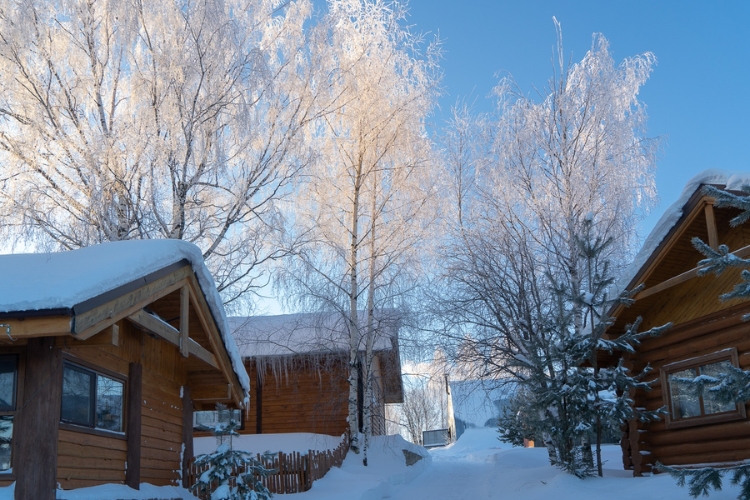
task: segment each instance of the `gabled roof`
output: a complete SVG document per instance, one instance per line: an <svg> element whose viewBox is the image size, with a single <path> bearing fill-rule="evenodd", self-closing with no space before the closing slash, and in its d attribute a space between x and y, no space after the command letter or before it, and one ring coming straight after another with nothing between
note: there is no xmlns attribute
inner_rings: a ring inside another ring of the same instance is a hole
<svg viewBox="0 0 750 500"><path fill-rule="evenodd" d="M194 274L232 365L233 370L245 394L249 392L249 381L236 345L228 327L222 302L210 273L205 265L200 250L193 244L178 240L130 240L101 244L72 251L49 253L0 255L0 317L14 326L22 324L12 319L47 317L69 320L56 322L62 327L46 333L56 335L69 334L77 336L86 328L80 319L123 295L140 289L189 265ZM159 318L145 318L150 321Z"/></svg>
<svg viewBox="0 0 750 500"><path fill-rule="evenodd" d="M667 209L649 234L634 260L623 273L618 281L618 289L628 289L638 284L637 279L645 269L647 262L657 254L659 249L663 249L671 233L683 222L691 210L702 196L701 189L703 185L716 185L731 190L737 190L744 185L750 185L750 172L735 172L716 169L708 169L698 174L689 180L678 199Z"/></svg>
<svg viewBox="0 0 750 500"><path fill-rule="evenodd" d="M729 221L738 211L731 209L714 210L713 205L714 200L703 193L703 186L710 185L729 190L737 190L744 185L750 185L750 173L728 172L714 169L702 172L689 181L678 200L667 209L645 241L643 246L632 263L618 280L617 289L622 290L631 290L642 283L644 287L635 297L636 303L629 308L617 307L611 313L618 319L613 332L617 333L621 327L643 314L663 292L686 282L697 276L697 264L704 256L694 248L691 239L697 237L708 243L712 240L723 244L730 231L741 232L748 228L729 229ZM739 248L729 247L733 252Z"/></svg>

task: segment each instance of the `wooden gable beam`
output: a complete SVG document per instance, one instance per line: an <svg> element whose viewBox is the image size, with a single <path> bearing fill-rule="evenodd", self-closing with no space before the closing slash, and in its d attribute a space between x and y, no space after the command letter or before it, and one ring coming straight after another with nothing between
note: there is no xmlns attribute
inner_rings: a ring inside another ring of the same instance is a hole
<svg viewBox="0 0 750 500"><path fill-rule="evenodd" d="M219 331L216 326L211 315L210 309L194 276L188 280L190 285L190 297L194 307L194 311L198 317L202 327L206 333L212 349L216 354L216 358L221 367L221 371L232 381L230 391L235 402L239 405L243 405L244 397L238 379L228 355Z"/></svg>
<svg viewBox="0 0 750 500"><path fill-rule="evenodd" d="M104 304L83 313L76 315L73 333L78 339L85 340L118 321L131 315L151 303L179 289L186 284L186 278L192 274L192 268L188 265L172 273L144 286Z"/></svg>
<svg viewBox="0 0 750 500"><path fill-rule="evenodd" d="M189 288L186 283L180 290L180 317L179 321L180 329L180 352L184 358L189 356L189 323L190 301L190 295Z"/></svg>
<svg viewBox="0 0 750 500"><path fill-rule="evenodd" d="M70 335L57 337L56 346L61 347L73 348L111 346L119 347L121 342L121 338L118 324L114 324L99 333L86 340L81 340Z"/></svg>
<svg viewBox="0 0 750 500"><path fill-rule="evenodd" d="M50 316L48 317L8 318L0 319L0 343L13 342L18 339L27 338L70 335L72 327L72 318L69 316Z"/></svg>
<svg viewBox="0 0 750 500"><path fill-rule="evenodd" d="M131 322L178 347L181 347L181 334L179 330L151 314L141 309L127 317ZM216 369L221 369L215 356L192 339L188 338L187 342L188 352Z"/></svg>
<svg viewBox="0 0 750 500"><path fill-rule="evenodd" d="M718 238L718 232L714 213L713 206L714 201L708 199L704 209L707 227L708 241L709 246L714 250L717 250L719 245Z"/></svg>

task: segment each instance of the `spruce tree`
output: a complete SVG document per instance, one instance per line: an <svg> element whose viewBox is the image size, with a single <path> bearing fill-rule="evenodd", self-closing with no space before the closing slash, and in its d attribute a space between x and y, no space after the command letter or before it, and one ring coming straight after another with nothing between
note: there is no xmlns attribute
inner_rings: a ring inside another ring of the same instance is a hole
<svg viewBox="0 0 750 500"><path fill-rule="evenodd" d="M576 242L582 267L578 272L548 277L551 286L551 301L535 331L523 338L522 355L518 355L511 361L523 375L521 387L500 419L501 439L518 445L526 438L541 437L548 451L551 464L579 477L602 474L600 449L602 430L606 428L618 428L622 422L635 418L646 421L657 419L663 410L652 412L635 409L629 396L632 390L640 388L650 389L650 383L643 380L650 368L633 375L620 363L614 367L599 367L596 352L633 352L643 338L659 335L669 324L638 333L639 321L627 327L626 332L616 338L605 338L604 333L613 322L607 313L615 303L631 304L632 300L628 292L609 298L614 283L608 260L604 257L611 240L596 236L593 217L584 217ZM592 436L596 438L596 464L591 451Z"/></svg>
<svg viewBox="0 0 750 500"><path fill-rule="evenodd" d="M239 435L236 431L239 427L239 423L232 417L232 413L225 405L217 404L218 419L215 425L205 428L212 431L220 442L215 452L197 456L195 462L196 467L208 466L207 470L202 473L192 488L193 492L201 498L209 498L213 500L270 500L272 495L262 482L262 478L275 471L266 467L248 452L232 449L232 436ZM272 454L267 457L272 459Z"/></svg>

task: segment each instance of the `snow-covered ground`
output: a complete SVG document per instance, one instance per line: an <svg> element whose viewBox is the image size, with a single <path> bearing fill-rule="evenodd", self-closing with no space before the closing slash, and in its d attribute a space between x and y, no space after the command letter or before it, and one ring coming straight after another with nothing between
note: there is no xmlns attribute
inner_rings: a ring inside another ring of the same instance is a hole
<svg viewBox="0 0 750 500"><path fill-rule="evenodd" d="M577 479L548 465L545 448L529 449L513 448L498 441L493 428L470 428L452 446L427 451L403 440L400 436L377 437L373 439L368 461L371 466L363 467L360 455L349 454L341 468L334 468L308 492L290 495L275 495L278 500L432 500L440 499L587 500L677 500L690 498L686 489L677 486L672 478L666 475L636 478L620 467L620 447L610 446L604 447L605 470L604 478ZM135 491L123 486L111 485L58 493L58 499L77 500L100 500L164 498L194 498L185 490L178 488L156 488L143 485L141 491ZM732 500L738 497L738 489L726 484L723 491L711 493L710 500ZM405 466L402 448L427 455L424 459L409 467ZM12 500L12 488L0 489L0 500Z"/></svg>
<svg viewBox="0 0 750 500"><path fill-rule="evenodd" d="M388 457L378 440L376 455L370 459L372 466L365 469L358 457L350 454L340 470L334 470L313 485L309 492L286 496L291 500L369 500L502 499L525 500L597 500L605 498L609 500L657 500L690 499L686 489L678 487L673 479L665 474L634 479L631 473L622 469L620 447L606 445L604 453L605 464L604 477L581 480L549 466L545 448L531 449L513 448L498 441L496 429L490 428L470 428L451 447L431 449L429 458L412 467L398 466L378 461ZM728 500L737 498L738 489L727 484L721 492L711 493L710 500Z"/></svg>

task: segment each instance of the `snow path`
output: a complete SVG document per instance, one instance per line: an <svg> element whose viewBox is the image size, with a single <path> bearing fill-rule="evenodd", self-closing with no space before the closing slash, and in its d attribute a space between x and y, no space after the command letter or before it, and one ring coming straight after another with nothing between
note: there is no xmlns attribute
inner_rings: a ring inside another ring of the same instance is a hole
<svg viewBox="0 0 750 500"><path fill-rule="evenodd" d="M452 499L480 500L487 499L550 500L599 500L603 499L644 500L690 499L686 488L677 487L673 479L666 474L634 479L629 471L622 470L620 446L605 446L605 477L582 480L566 474L548 465L546 450L542 448L532 449L512 448L498 441L495 429L470 429L451 447L433 449L418 473L393 475L359 494L351 490L343 498L365 500L419 500ZM737 497L738 489L725 484L724 491L711 493L710 500L732 500ZM310 492L298 495L301 500L323 499L329 497L316 495L314 486Z"/></svg>
<svg viewBox="0 0 750 500"><path fill-rule="evenodd" d="M620 446L604 447L605 477L580 480L548 465L546 450L513 448L499 442L494 428L467 429L457 442L448 447L434 449L415 465L406 467L402 449L423 454L425 450L405 441L399 436L374 437L370 451L368 468L362 465L362 455L349 454L341 468L334 468L323 478L315 482L311 490L304 493L274 496L275 500L572 500L690 500L687 489L678 487L672 478L664 474L634 479L630 472L622 470ZM151 486L142 484L141 491L134 491L122 485L104 485L92 488L57 492L57 498L69 500L116 500L175 499L196 500L189 492L180 488ZM740 492L726 481L722 492L712 492L708 500L735 500ZM13 500L13 487L0 488L0 500Z"/></svg>

